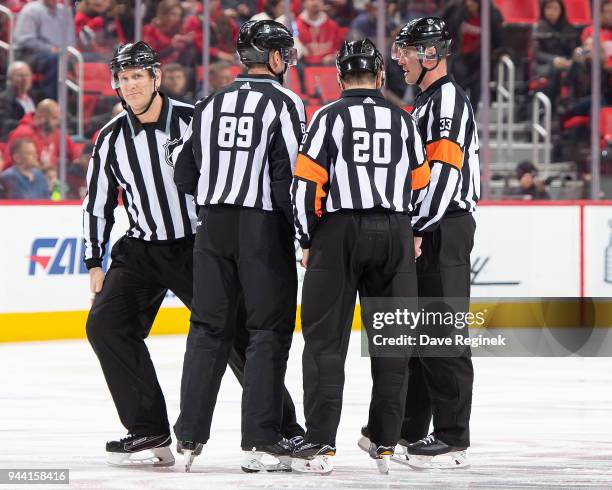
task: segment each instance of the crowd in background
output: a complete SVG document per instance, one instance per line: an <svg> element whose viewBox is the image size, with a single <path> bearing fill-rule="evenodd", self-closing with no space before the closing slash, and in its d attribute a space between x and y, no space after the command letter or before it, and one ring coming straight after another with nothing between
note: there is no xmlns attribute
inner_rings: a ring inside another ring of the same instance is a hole
<svg viewBox="0 0 612 490"><path fill-rule="evenodd" d="M58 56L64 42L76 47L83 55L87 68L107 63L118 44L134 40L134 0L82 0L72 9L66 9L60 0L4 0L4 4L17 14L13 37L15 60L9 67L5 51L0 53L0 73L7 74L0 87L0 197L11 199L57 199L61 193L57 172L60 142L59 109L57 102ZM291 0L288 19L284 0L210 0L210 45L204 47L202 37L202 2L194 0L143 0L144 12L142 38L159 53L163 67L162 90L171 97L191 103L202 96L202 50L207 48L211 61L209 76L211 91L229 84L240 69L234 49L236 35L240 26L249 19L276 19L291 27L295 37L299 61L293 86L309 104L326 103L319 86L309 88L303 71L312 66L334 66L336 53L343 41L367 37L376 40L378 7L376 0ZM542 0L541 18L532 28L527 69L522 78L550 96L559 121L589 114L591 101L592 26L576 25L568 21L563 0ZM481 94L480 80L481 0L386 0L386 53L400 27L409 20L426 15L437 15L444 18L453 37L450 71L477 107ZM68 161L65 195L70 199L82 199L84 191L87 163L97 131L115 114L122 110L115 96L90 95L84 138L65 137ZM612 105L612 1L604 0L601 15L602 67L602 105ZM410 106L415 94L405 84L401 68L388 57L386 61L386 95L399 105ZM504 38L504 19L500 10L491 6L491 55L493 64L501 54L513 54L511 40ZM523 161L517 170L518 182L537 171ZM6 38L7 24L0 22L0 39ZM532 191L532 198L543 198L546 193ZM71 110L69 126L75 128L74 114Z"/></svg>

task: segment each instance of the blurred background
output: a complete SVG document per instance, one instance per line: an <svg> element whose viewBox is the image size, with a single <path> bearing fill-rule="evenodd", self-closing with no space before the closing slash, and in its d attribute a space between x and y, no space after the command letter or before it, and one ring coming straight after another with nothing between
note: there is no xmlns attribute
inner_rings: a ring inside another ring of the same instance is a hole
<svg viewBox="0 0 612 490"><path fill-rule="evenodd" d="M117 44L142 39L159 52L163 71L162 90L172 97L190 103L230 83L241 70L233 46L239 28L246 20L274 18L287 25L294 33L300 57L297 69L291 70L286 84L304 99L309 117L322 105L340 96L334 63L337 50L345 39L371 38L386 55L386 96L409 111L417 91L405 85L401 68L390 58L390 46L401 25L414 18L433 14L444 18L454 39L449 70L466 91L478 113L484 200L567 200L612 198L612 0L251 0L83 0L77 3L60 0L3 0L0 10L0 199L81 200L84 196L87 164L98 130L122 109L111 85L108 63ZM16 185L16 173L27 170L31 186Z"/></svg>

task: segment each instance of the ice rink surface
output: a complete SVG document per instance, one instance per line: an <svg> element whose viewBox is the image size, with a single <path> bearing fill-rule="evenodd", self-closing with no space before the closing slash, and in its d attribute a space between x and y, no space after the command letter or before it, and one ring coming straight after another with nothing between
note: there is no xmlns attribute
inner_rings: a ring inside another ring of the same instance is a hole
<svg viewBox="0 0 612 490"><path fill-rule="evenodd" d="M49 488L122 489L146 488L151 489L309 489L500 488L552 487L579 488L612 488L612 358L474 358L475 378L470 469L416 471L394 463L388 476L378 474L374 463L356 445L361 425L366 421L370 388L369 359L360 357L359 333L353 333L347 364L343 413L337 443L338 454L334 459L336 470L329 476L294 474L243 474L240 469L240 387L228 368L221 390L213 422L212 437L195 463L191 474L183 474L181 464L165 469L147 470L112 468L105 465L104 441L126 435L117 417L96 358L86 341L72 341L0 345L0 468L70 468L70 485L54 485ZM166 398L171 424L178 415L180 377L185 341L183 336L152 337L148 342ZM296 402L298 413L302 418L301 334L295 334L287 376L287 385ZM38 485L0 485L0 488L42 488Z"/></svg>

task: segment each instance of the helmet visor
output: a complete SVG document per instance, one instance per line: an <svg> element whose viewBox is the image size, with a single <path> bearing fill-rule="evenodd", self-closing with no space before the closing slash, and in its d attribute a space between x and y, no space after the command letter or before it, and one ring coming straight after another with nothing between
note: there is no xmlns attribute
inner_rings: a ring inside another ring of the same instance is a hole
<svg viewBox="0 0 612 490"><path fill-rule="evenodd" d="M283 62L290 66L295 66L298 60L298 56L297 49L293 47L289 48L283 48L279 49Z"/></svg>
<svg viewBox="0 0 612 490"><path fill-rule="evenodd" d="M111 73L111 87L115 90L124 88L131 83L142 83L146 81L150 81L153 69L150 67L131 67Z"/></svg>
<svg viewBox="0 0 612 490"><path fill-rule="evenodd" d="M391 49L391 56L393 60L399 60L400 58L424 60L435 60L439 57L438 49L434 46L426 46L420 45L414 46L403 43L394 42Z"/></svg>

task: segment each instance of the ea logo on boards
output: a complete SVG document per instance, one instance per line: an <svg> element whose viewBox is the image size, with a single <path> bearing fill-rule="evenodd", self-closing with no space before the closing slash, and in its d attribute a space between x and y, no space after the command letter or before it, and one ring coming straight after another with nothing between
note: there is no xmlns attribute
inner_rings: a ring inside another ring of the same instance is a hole
<svg viewBox="0 0 612 490"><path fill-rule="evenodd" d="M37 238L33 240L29 257L29 266L28 275L32 276L37 275L58 275L87 274L88 272L82 259L84 252L84 244L82 239L74 237L64 238L52 237L54 238ZM108 252L103 262L103 269L107 270Z"/></svg>

